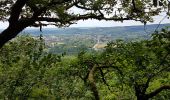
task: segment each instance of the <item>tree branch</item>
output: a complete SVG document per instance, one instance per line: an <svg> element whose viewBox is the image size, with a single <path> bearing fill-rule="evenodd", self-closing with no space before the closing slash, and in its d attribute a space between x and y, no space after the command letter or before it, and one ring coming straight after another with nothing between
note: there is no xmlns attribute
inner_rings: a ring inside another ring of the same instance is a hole
<svg viewBox="0 0 170 100"><path fill-rule="evenodd" d="M131 20L140 21L142 20L134 19L131 17L110 17L108 18L101 15L98 15L90 13L88 14L86 14L77 16L73 16L69 19L70 21L77 20L81 20L94 19L101 20L112 21L110 20L118 21Z"/></svg>
<svg viewBox="0 0 170 100"><path fill-rule="evenodd" d="M34 12L32 18L35 18L39 16L40 16L44 11L45 13L48 8L49 7L56 5L62 4L66 2L73 1L71 0L53 0L45 6Z"/></svg>
<svg viewBox="0 0 170 100"><path fill-rule="evenodd" d="M155 96L161 92L161 91L170 89L170 85L166 85L159 87L159 88L148 94L147 95L148 98L151 98Z"/></svg>
<svg viewBox="0 0 170 100"><path fill-rule="evenodd" d="M22 10L22 9L26 3L27 2L30 0L17 0L12 7L11 10L9 21L9 24L15 24L19 19L20 14Z"/></svg>
<svg viewBox="0 0 170 100"><path fill-rule="evenodd" d="M10 40L18 35L22 30L31 25L35 22L34 21L30 19L26 19L24 20L20 20L16 22L16 23L11 25L11 23L8 28L3 31L0 35L0 47L1 49L3 45Z"/></svg>
<svg viewBox="0 0 170 100"><path fill-rule="evenodd" d="M105 17L100 15L90 14L86 14L84 15L72 16L69 18L65 20L67 22L81 20L93 19L104 20L108 21L111 20L117 21L128 20L133 20L133 19L129 17L125 18L113 18L115 17L107 18ZM58 18L54 18L44 17L39 17L35 19L37 20L35 21L40 21L55 22L61 22L63 21Z"/></svg>
<svg viewBox="0 0 170 100"><path fill-rule="evenodd" d="M81 9L88 10L94 10L91 8L89 8L81 6L77 4L75 4L76 7Z"/></svg>
<svg viewBox="0 0 170 100"><path fill-rule="evenodd" d="M94 76L97 66L93 65L95 66L92 66L92 68L90 70L88 77L89 82L91 90L92 91L95 98L95 100L100 100L99 93L99 91L98 91L94 77Z"/></svg>
<svg viewBox="0 0 170 100"><path fill-rule="evenodd" d="M105 76L101 68L99 68L100 74L101 72L102 79L104 83L108 88L110 91L110 87L105 78Z"/></svg>
<svg viewBox="0 0 170 100"><path fill-rule="evenodd" d="M135 0L132 0L133 10L136 14L137 12L137 14L143 12L137 8L136 5Z"/></svg>

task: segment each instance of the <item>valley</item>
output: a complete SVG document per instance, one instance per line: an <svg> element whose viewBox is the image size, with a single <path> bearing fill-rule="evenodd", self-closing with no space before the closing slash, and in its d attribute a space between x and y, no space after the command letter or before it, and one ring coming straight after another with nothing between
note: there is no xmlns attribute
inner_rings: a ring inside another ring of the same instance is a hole
<svg viewBox="0 0 170 100"><path fill-rule="evenodd" d="M83 50L89 51L100 50L104 49L108 42L115 41L118 39L126 41L138 41L146 39L150 39L151 35L156 29L158 25L156 24L153 25L147 25L144 29L144 26L134 26L114 27L84 27L59 28L43 28L42 33L38 28L36 29L27 29L20 34L24 35L30 35L36 38L37 38L42 34L44 40L49 52L60 54L64 52L65 52L68 54L75 54L80 51ZM158 29L158 30L163 27L168 26L168 24L161 24Z"/></svg>

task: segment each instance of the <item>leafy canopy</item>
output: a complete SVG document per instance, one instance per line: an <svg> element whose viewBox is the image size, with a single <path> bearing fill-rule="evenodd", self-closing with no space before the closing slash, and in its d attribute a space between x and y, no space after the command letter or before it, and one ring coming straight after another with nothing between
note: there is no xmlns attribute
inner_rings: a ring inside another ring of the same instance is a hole
<svg viewBox="0 0 170 100"><path fill-rule="evenodd" d="M31 18L34 17L35 21L39 21L54 22L53 24L58 26L63 25L68 25L73 23L78 20L82 20L81 19L85 20L90 18L100 20L112 20L116 21L131 20L139 20L143 22L150 21L152 21L150 17L159 14L163 9L167 9L168 5L168 2L163 2L163 6L162 8L158 8L154 7L153 2L152 0L3 0L1 1L0 2L0 19L5 21L6 20L14 14L14 10L12 10L15 6L18 2L18 4L22 2L24 2L23 3L22 7L16 7L18 9L16 9L18 13L20 13L17 19L27 18ZM19 10L19 9L22 9L21 14ZM83 13L79 13L82 12L83 10Z"/></svg>

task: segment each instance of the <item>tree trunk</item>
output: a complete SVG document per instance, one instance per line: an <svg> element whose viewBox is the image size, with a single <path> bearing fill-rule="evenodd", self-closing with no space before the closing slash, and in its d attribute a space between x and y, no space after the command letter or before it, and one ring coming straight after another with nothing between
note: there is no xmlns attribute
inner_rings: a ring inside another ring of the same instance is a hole
<svg viewBox="0 0 170 100"><path fill-rule="evenodd" d="M137 85L136 83L135 88L135 94L137 98L137 100L148 100L149 99L145 93L146 91L146 87L145 89L143 85Z"/></svg>
<svg viewBox="0 0 170 100"><path fill-rule="evenodd" d="M6 29L2 32L0 34L0 47L1 49L6 42L7 44L7 42L15 37L23 30L27 27L33 24L35 22L32 20L20 20L22 21L18 21L14 24L10 24L7 29Z"/></svg>
<svg viewBox="0 0 170 100"><path fill-rule="evenodd" d="M95 98L95 100L100 100L99 95L95 81L94 77L94 73L97 67L97 66L94 65L90 71L88 77L88 79L90 83L91 92L92 91Z"/></svg>
<svg viewBox="0 0 170 100"><path fill-rule="evenodd" d="M138 95L137 98L137 100L148 100L149 98L145 95Z"/></svg>

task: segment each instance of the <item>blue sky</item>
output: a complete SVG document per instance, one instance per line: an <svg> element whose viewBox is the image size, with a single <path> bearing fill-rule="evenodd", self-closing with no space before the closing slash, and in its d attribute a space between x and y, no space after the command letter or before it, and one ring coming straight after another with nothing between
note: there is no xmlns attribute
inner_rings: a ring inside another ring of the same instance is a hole
<svg viewBox="0 0 170 100"><path fill-rule="evenodd" d="M122 26L126 26L139 25L143 25L142 23L134 21L124 21L123 23L119 22L109 21L104 21L92 20L88 20L82 21L83 20L79 21L78 20L77 24L74 24L69 27L107 27ZM159 23L165 16L165 14L160 14L159 16L155 16L154 19L154 23L147 23L150 24L159 24ZM5 23L1 22L0 22L0 29L5 29L8 25L8 24L6 21ZM160 23L170 23L170 19L165 19ZM50 27L55 27L53 26L47 26Z"/></svg>

